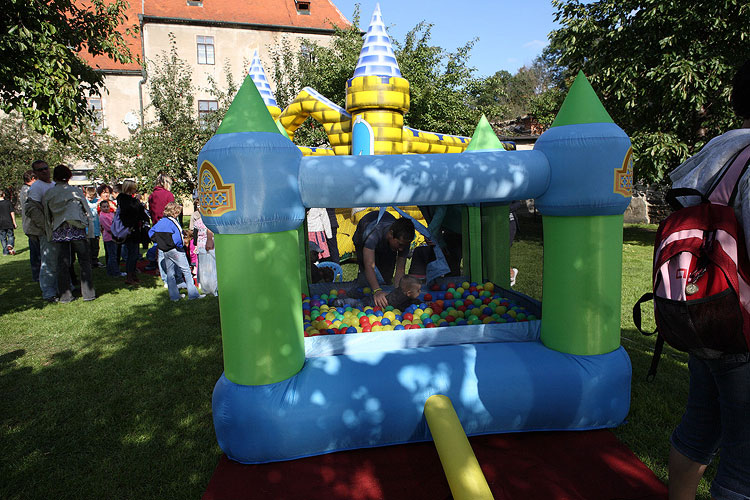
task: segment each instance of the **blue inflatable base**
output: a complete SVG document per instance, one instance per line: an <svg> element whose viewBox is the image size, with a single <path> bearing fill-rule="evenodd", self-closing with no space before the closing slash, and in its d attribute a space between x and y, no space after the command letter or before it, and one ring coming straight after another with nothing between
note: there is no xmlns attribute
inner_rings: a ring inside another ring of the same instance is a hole
<svg viewBox="0 0 750 500"><path fill-rule="evenodd" d="M222 375L215 387L213 398L214 424L219 445L229 458L242 463L262 463L287 460L337 451L432 440L423 413L425 401L434 393L449 396L467 435L529 431L582 430L615 427L624 421L629 409L631 374L630 359L622 347L604 355L578 356L550 350L536 340L515 342L489 340L485 343L413 347L377 352L372 347L356 352L307 358L303 369L290 379L274 384L259 386L246 386L235 384Z"/></svg>

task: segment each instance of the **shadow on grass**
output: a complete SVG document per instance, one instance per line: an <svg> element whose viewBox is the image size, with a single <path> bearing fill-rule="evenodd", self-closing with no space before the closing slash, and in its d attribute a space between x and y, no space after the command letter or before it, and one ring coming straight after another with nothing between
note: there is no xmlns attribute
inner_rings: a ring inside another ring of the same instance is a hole
<svg viewBox="0 0 750 500"><path fill-rule="evenodd" d="M221 454L214 437L211 410L211 396L214 384L222 372L221 342L218 321L218 299L212 298L174 304L162 297L152 303L133 306L120 316L99 318L93 331L72 336L73 346L50 351L33 360L25 349L15 349L0 356L0 423L4 459L0 468L0 498L200 498Z"/></svg>
<svg viewBox="0 0 750 500"><path fill-rule="evenodd" d="M655 239L657 226L653 225L625 225L623 232L623 239L625 244L637 245L653 247Z"/></svg>
<svg viewBox="0 0 750 500"><path fill-rule="evenodd" d="M12 260L3 263L0 269L0 282L4 283L0 291L0 315L24 311L32 309L41 309L49 307L60 307L60 304L51 304L42 299L39 283L32 281L29 260ZM105 267L99 267L92 270L93 274L93 282L97 298L127 287L122 277L111 277L107 275ZM142 273L138 275L142 287L154 287L160 279L158 276ZM76 277L80 280L80 269L76 262L75 267ZM80 290L73 294L80 299ZM75 286L80 289L80 281L78 281Z"/></svg>

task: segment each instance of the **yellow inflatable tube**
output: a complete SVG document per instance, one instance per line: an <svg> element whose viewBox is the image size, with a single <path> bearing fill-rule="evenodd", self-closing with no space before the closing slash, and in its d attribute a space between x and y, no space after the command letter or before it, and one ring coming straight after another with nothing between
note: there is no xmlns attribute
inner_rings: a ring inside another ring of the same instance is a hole
<svg viewBox="0 0 750 500"><path fill-rule="evenodd" d="M434 395L426 400L424 412L428 424L453 496L454 500L492 500L493 496L449 398L442 395Z"/></svg>

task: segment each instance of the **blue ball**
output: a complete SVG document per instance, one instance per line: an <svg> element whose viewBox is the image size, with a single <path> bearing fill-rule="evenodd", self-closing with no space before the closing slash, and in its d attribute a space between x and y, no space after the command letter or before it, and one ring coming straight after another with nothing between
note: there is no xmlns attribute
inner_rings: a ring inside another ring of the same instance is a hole
<svg viewBox="0 0 750 500"><path fill-rule="evenodd" d="M394 329L395 330L405 330L405 327L404 326L399 324L400 325L395 326Z"/></svg>
<svg viewBox="0 0 750 500"><path fill-rule="evenodd" d="M391 324L391 321L387 318L382 318L380 321L382 325L387 325Z"/></svg>
<svg viewBox="0 0 750 500"><path fill-rule="evenodd" d="M375 315L379 317L382 317L383 316L383 312L384 311L380 310L376 312L375 311Z"/></svg>
<svg viewBox="0 0 750 500"><path fill-rule="evenodd" d="M346 312L345 308L341 307L339 307L335 310L339 313L342 314Z"/></svg>
<svg viewBox="0 0 750 500"><path fill-rule="evenodd" d="M354 327L349 327L346 331L346 333L357 333L357 329Z"/></svg>
<svg viewBox="0 0 750 500"><path fill-rule="evenodd" d="M468 325L468 322L466 320L462 319L461 319L457 321L456 320L456 325Z"/></svg>
<svg viewBox="0 0 750 500"><path fill-rule="evenodd" d="M492 315L494 311L489 307L485 307L482 311L483 314L488 315Z"/></svg>

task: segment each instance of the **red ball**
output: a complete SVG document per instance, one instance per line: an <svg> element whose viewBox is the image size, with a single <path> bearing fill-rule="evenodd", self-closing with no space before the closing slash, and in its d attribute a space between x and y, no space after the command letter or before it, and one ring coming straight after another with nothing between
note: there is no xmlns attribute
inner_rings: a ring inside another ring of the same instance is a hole
<svg viewBox="0 0 750 500"><path fill-rule="evenodd" d="M429 288L433 291L439 291L440 289L440 285L438 284L434 284Z"/></svg>
<svg viewBox="0 0 750 500"><path fill-rule="evenodd" d="M458 309L459 310L463 312L465 312L467 308L466 306L462 305L463 306L459 306Z"/></svg>
<svg viewBox="0 0 750 500"><path fill-rule="evenodd" d="M362 328L363 332L371 332L371 328L370 325L364 325Z"/></svg>
<svg viewBox="0 0 750 500"><path fill-rule="evenodd" d="M406 313L403 315L403 319L406 320L412 321L413 319L413 314L411 313Z"/></svg>
<svg viewBox="0 0 750 500"><path fill-rule="evenodd" d="M359 324L362 326L369 324L369 319L367 316L363 316L359 318Z"/></svg>
<svg viewBox="0 0 750 500"><path fill-rule="evenodd" d="M338 295L341 296L346 295L346 290L342 289L341 289L339 290L338 291Z"/></svg>
<svg viewBox="0 0 750 500"><path fill-rule="evenodd" d="M432 299L432 295L428 293L424 295L424 301L431 301Z"/></svg>
<svg viewBox="0 0 750 500"><path fill-rule="evenodd" d="M425 328L435 328L438 326L433 323L427 323L429 324L425 325Z"/></svg>
<svg viewBox="0 0 750 500"><path fill-rule="evenodd" d="M371 326L382 326L382 323L380 321L376 321L372 323Z"/></svg>
<svg viewBox="0 0 750 500"><path fill-rule="evenodd" d="M471 294L475 294L477 292L477 288L473 286L469 288L469 290Z"/></svg>
<svg viewBox="0 0 750 500"><path fill-rule="evenodd" d="M445 297L447 299L452 299L454 298L452 293L450 292L446 292Z"/></svg>
<svg viewBox="0 0 750 500"><path fill-rule="evenodd" d="M491 302L491 298L487 297L485 297L485 299L481 302L484 304L489 304Z"/></svg>
<svg viewBox="0 0 750 500"><path fill-rule="evenodd" d="M454 288L454 289L456 288L456 284L451 282L447 284L447 288L446 289Z"/></svg>
<svg viewBox="0 0 750 500"><path fill-rule="evenodd" d="M346 334L346 332L347 328L339 328L341 329L337 330L337 334Z"/></svg>
<svg viewBox="0 0 750 500"><path fill-rule="evenodd" d="M453 322L457 319L454 316L450 315L449 315L445 317L445 320L448 322Z"/></svg>

